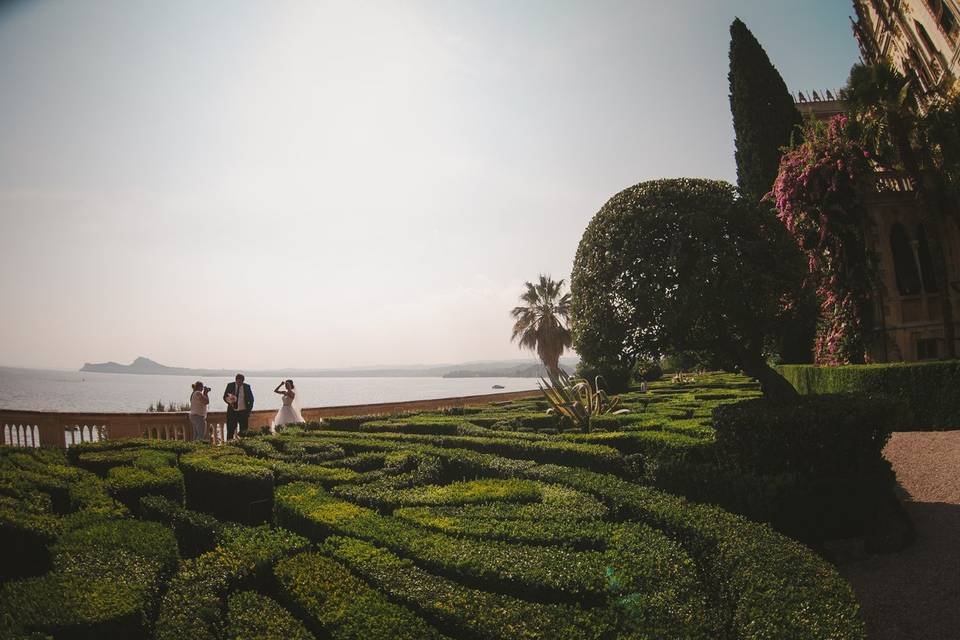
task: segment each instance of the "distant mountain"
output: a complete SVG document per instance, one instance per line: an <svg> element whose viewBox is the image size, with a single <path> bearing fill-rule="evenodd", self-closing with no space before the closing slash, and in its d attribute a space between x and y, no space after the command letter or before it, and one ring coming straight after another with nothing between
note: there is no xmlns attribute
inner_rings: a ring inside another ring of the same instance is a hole
<svg viewBox="0 0 960 640"><path fill-rule="evenodd" d="M511 377L532 378L547 377L546 368L540 363L524 364L511 367L491 369L457 369L443 374L442 377L447 378L504 377ZM573 373L575 366L561 364L561 368L568 373Z"/></svg>
<svg viewBox="0 0 960 640"><path fill-rule="evenodd" d="M79 371L86 372L155 375L176 375L206 377L232 377L238 370L250 377L410 377L443 377L452 378L475 377L538 377L546 374L540 362L529 360L483 361L444 365L417 365L361 368L353 369L288 369L266 370L230 369L205 369L167 366L141 356L127 366L113 361L101 363L86 363ZM561 366L568 371L572 371L578 361L574 358L563 358Z"/></svg>
<svg viewBox="0 0 960 640"><path fill-rule="evenodd" d="M175 367L170 367L141 356L136 358L130 365L123 365L112 361L104 363L85 363L80 371L85 372L151 374L149 375L166 374L176 375L183 374L189 374L197 370Z"/></svg>

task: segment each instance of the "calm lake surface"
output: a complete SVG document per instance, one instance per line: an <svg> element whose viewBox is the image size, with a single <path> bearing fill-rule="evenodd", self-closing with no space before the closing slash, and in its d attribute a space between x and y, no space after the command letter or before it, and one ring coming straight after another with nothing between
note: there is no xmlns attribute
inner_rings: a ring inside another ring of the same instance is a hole
<svg viewBox="0 0 960 640"><path fill-rule="evenodd" d="M0 367L0 409L41 410L68 412L143 412L152 403L187 402L195 378L186 376L113 374L50 370L38 370ZM427 377L335 378L304 377L295 379L303 407L329 406L404 401L537 389L536 378L439 378ZM251 385L255 398L255 409L276 409L280 407L280 396L271 392L281 379L249 377L245 380ZM222 400L223 390L232 377L201 378L211 389L210 411L224 411L227 407ZM504 389L491 389L496 384L503 385Z"/></svg>

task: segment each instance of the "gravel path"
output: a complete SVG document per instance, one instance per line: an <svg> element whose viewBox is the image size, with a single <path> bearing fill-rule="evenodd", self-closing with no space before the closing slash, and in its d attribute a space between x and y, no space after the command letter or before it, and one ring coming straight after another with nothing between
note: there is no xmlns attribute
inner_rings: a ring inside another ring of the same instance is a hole
<svg viewBox="0 0 960 640"><path fill-rule="evenodd" d="M839 570L852 584L860 601L870 640L960 640L960 431L895 433L883 452L896 471L903 503L916 528L917 538L914 544L899 553L873 556L865 560L840 566Z"/></svg>

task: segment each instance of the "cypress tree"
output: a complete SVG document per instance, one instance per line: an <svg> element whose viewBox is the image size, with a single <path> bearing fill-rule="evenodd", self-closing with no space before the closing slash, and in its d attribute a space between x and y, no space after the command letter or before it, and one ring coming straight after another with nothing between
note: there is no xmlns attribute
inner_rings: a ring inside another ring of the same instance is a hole
<svg viewBox="0 0 960 640"><path fill-rule="evenodd" d="M781 148L790 144L792 135L799 137L798 125L803 122L785 83L760 44L742 21L737 17L730 26L731 39L729 56L730 66L729 72L730 100L735 136L737 180L741 192L756 202L771 190L778 172Z"/></svg>
<svg viewBox="0 0 960 640"><path fill-rule="evenodd" d="M760 44L742 21L737 17L730 26L731 37L729 59L730 102L734 128L738 187L743 195L756 203L771 190L778 174L781 153L780 149L800 140L802 119L784 81ZM812 363L812 349L819 312L817 299L810 289L799 290L791 312L785 313L777 346L781 363ZM794 251L785 250L783 259L803 263L803 256L793 247Z"/></svg>

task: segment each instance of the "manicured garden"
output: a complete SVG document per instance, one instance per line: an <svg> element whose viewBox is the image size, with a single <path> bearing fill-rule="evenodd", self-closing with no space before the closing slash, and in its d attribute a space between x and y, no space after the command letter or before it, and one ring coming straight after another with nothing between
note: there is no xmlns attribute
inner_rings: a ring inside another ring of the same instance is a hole
<svg viewBox="0 0 960 640"><path fill-rule="evenodd" d="M816 550L833 538L875 535L842 511L866 496L882 504L893 479L878 457L901 404L841 397L859 418L837 424L839 401L800 398L820 420L797 420L797 412L775 411L746 377L708 373L684 382L661 381L620 395L629 413L595 416L588 432L565 427L540 398L414 415L337 418L219 447L175 441L118 440L74 446L67 451L0 449L0 540L6 559L0 570L0 637L310 638L863 638L863 627L851 588ZM870 527L896 532L897 517L873 513ZM833 450L835 455L812 455L805 442Z"/></svg>

